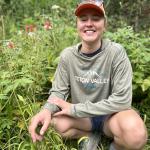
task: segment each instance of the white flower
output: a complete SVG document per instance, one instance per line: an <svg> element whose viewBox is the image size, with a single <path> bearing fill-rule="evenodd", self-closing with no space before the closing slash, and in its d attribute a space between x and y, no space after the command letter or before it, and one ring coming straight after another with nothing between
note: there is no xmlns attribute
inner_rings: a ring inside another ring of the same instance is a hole
<svg viewBox="0 0 150 150"><path fill-rule="evenodd" d="M30 33L29 31L28 36L33 37L35 36L35 33L31 32Z"/></svg>
<svg viewBox="0 0 150 150"><path fill-rule="evenodd" d="M18 32L18 35L22 35L22 31L20 29Z"/></svg>
<svg viewBox="0 0 150 150"><path fill-rule="evenodd" d="M54 10L56 9L59 9L61 7L57 5L54 5L50 8Z"/></svg>

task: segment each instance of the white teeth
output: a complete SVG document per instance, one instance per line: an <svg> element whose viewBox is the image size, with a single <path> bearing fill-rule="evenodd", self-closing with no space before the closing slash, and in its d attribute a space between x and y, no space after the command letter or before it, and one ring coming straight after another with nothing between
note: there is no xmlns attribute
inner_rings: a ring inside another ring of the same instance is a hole
<svg viewBox="0 0 150 150"><path fill-rule="evenodd" d="M88 30L84 32L86 33L86 35L90 36L94 34L94 31Z"/></svg>
<svg viewBox="0 0 150 150"><path fill-rule="evenodd" d="M95 31L90 31L92 30L88 31L85 32L89 33L93 33Z"/></svg>

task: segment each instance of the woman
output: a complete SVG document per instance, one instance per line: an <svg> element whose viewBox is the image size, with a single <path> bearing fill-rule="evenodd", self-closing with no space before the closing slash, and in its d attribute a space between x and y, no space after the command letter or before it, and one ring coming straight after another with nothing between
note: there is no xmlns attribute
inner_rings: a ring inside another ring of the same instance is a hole
<svg viewBox="0 0 150 150"><path fill-rule="evenodd" d="M78 149L87 150L95 150L100 136L102 134L114 139L110 147L110 150L121 150L125 149L136 150L141 150L145 145L147 137L147 133L143 122L135 110L131 109L132 93L132 70L131 65L125 51L121 45L102 38L106 25L106 17L102 0L82 0L76 9L75 14L77 17L77 30L81 40L81 43L71 47L67 48L61 53L61 57L55 74L55 78L52 86L51 93L46 103L41 111L33 117L29 127L29 131L34 142L38 140L42 140L42 138L49 125L53 126L64 138L79 138L85 136L89 137L89 140ZM34 131L39 123L42 123L42 127L39 134ZM65 101L70 93L71 97L71 103Z"/></svg>

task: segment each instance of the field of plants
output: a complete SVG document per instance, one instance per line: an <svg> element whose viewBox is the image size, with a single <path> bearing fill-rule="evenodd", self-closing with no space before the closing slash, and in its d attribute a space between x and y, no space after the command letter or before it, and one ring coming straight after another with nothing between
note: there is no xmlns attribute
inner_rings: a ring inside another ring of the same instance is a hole
<svg viewBox="0 0 150 150"><path fill-rule="evenodd" d="M17 0L0 0L0 150L77 150L77 141L64 140L50 127L43 141L33 144L28 132L28 127L30 119L34 114L38 112L48 97L48 93L52 83L53 77L59 58L60 52L66 47L78 43L79 39L76 30L76 25L74 11L77 1L66 0L65 2L61 0L40 0L25 0L21 1ZM129 19L126 15L113 11L111 15L109 10L116 7L121 10L127 6L130 2L116 0L116 5L112 4L110 0L105 0L106 6L106 10L108 10L108 28L104 36L116 42L120 43L125 47L133 68L133 106L138 109L147 127L147 128L150 135L150 30L148 27L147 19L144 18L145 23L139 23L137 26L137 19L134 23L133 15ZM139 5L144 8L146 0L144 1L135 1L130 9L130 14L135 13ZM101 150L106 150L109 143L106 139L101 144ZM150 139L149 136L144 150L150 150ZM144 14L136 14L140 22L141 16L146 15Z"/></svg>

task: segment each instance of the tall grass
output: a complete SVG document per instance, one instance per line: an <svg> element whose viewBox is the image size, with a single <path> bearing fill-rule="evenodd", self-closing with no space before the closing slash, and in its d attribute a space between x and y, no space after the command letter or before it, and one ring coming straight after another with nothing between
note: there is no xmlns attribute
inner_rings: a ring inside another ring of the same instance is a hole
<svg viewBox="0 0 150 150"><path fill-rule="evenodd" d="M43 17L43 15L39 17L39 21L36 24L36 28L34 32L26 32L24 25L22 30L16 31L12 34L10 39L5 40L5 34L3 34L3 38L0 42L0 149L5 150L24 150L22 149L31 150L72 150L77 148L76 143L65 141L50 127L43 141L36 144L32 143L28 130L29 121L32 116L39 111L42 104L46 101L53 77L59 58L60 52L66 47L74 44L79 41L76 31L73 24L73 17L69 23L68 18L62 17L63 9L58 10L53 10L52 14ZM140 36L134 33L131 28L123 28L118 30L116 34L109 32L106 36L117 42L121 42L127 50L129 56L131 60L134 70L134 98L139 98L135 104L135 107L139 109L143 116L146 116L146 124L150 134L150 115L149 102L150 94L149 96L150 87L149 83L150 79L149 69L149 49L148 51L149 40L144 35ZM52 29L46 31L43 27L44 22L48 18L52 24ZM107 149L109 143L107 140L102 143L101 149ZM144 150L150 149L150 143L149 141ZM5 29L5 25L3 25L3 30ZM138 43L142 43L139 46ZM138 93L140 93L140 98Z"/></svg>

